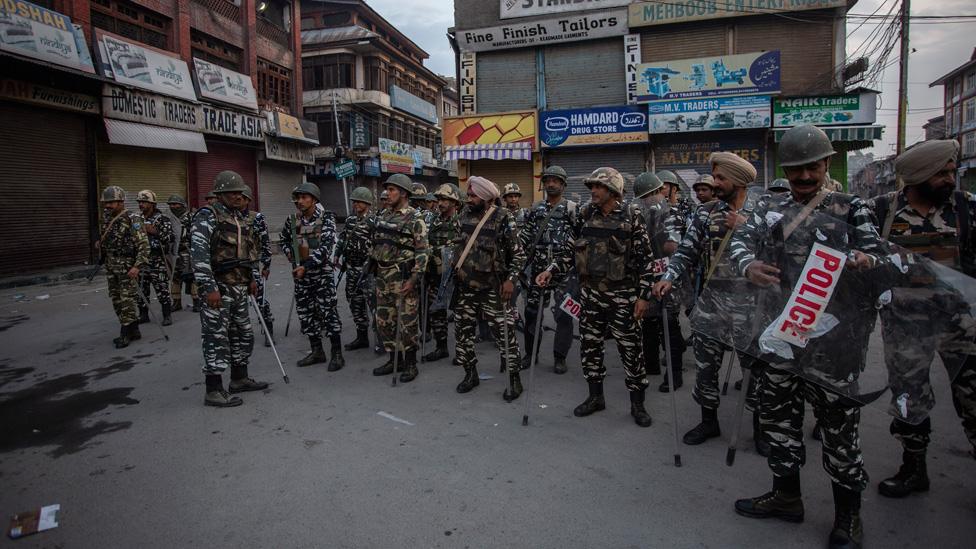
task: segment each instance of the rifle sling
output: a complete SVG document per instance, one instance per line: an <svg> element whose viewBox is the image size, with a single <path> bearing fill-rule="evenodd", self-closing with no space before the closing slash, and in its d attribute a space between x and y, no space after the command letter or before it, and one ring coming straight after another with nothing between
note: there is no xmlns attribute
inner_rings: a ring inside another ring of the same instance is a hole
<svg viewBox="0 0 976 549"><path fill-rule="evenodd" d="M464 261L469 253L484 225L492 216L497 208L497 206L492 205L481 219L468 239L462 252L455 263L455 268L458 268L463 265Z"/></svg>

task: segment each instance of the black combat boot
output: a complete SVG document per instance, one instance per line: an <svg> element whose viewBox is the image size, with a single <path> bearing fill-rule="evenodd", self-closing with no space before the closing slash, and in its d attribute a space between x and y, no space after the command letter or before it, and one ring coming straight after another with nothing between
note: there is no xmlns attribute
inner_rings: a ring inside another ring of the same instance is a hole
<svg viewBox="0 0 976 549"><path fill-rule="evenodd" d="M389 352L389 357L387 361L382 365L372 370L372 374L375 376L382 376L389 375L394 372L394 361L396 358L396 352Z"/></svg>
<svg viewBox="0 0 976 549"><path fill-rule="evenodd" d="M878 487L879 493L883 496L893 498L899 498L907 496L914 492L924 492L929 490L929 479L927 475L926 452L910 452L906 450L903 454L903 462L897 473L892 477L881 481Z"/></svg>
<svg viewBox="0 0 976 549"><path fill-rule="evenodd" d="M268 383L256 381L248 376L247 368L243 366L231 366L231 381L228 387L230 393L239 393L243 392L264 390L268 387Z"/></svg>
<svg viewBox="0 0 976 549"><path fill-rule="evenodd" d="M447 338L443 339L438 339L436 342L436 348L425 356L424 357L425 362L434 362L449 357Z"/></svg>
<svg viewBox="0 0 976 549"><path fill-rule="evenodd" d="M200 299L195 297L193 299L193 304L191 310L194 313L199 313L201 309L200 306Z"/></svg>
<svg viewBox="0 0 976 549"><path fill-rule="evenodd" d="M129 325L125 325L121 325L120 333L119 337L113 339L113 342L116 348L123 348L127 347L130 343L129 331Z"/></svg>
<svg viewBox="0 0 976 549"><path fill-rule="evenodd" d="M554 373L561 375L566 373L568 370L566 362L566 357L558 354L554 354L554 368L553 366Z"/></svg>
<svg viewBox="0 0 976 549"><path fill-rule="evenodd" d="M689 431L683 437L683 442L688 445L698 445L709 439L721 436L720 425L717 418L717 410L701 407L701 423L697 425Z"/></svg>
<svg viewBox="0 0 976 549"><path fill-rule="evenodd" d="M860 515L861 497L860 492L846 488L834 483L833 490L835 505L835 521L828 540L828 549L858 549L862 548L863 532L863 527Z"/></svg>
<svg viewBox="0 0 976 549"><path fill-rule="evenodd" d="M804 510L800 488L799 474L786 477L780 477L774 476L773 490L758 497L737 500L735 504L735 511L740 515L753 518L777 518L790 522L802 522L804 518Z"/></svg>
<svg viewBox="0 0 976 549"><path fill-rule="evenodd" d="M172 310L170 305L162 305L162 317L161 326L167 326L172 325L172 321L171 314Z"/></svg>
<svg viewBox="0 0 976 549"><path fill-rule="evenodd" d="M603 393L603 380L593 380L588 382L589 392L589 396L585 401L575 408L573 413L577 417L584 417L605 409L605 401Z"/></svg>
<svg viewBox="0 0 976 549"><path fill-rule="evenodd" d="M148 310L148 306L140 304L138 307L139 311L139 317L138 322L141 324L150 322L149 314Z"/></svg>
<svg viewBox="0 0 976 549"><path fill-rule="evenodd" d="M754 443L757 454L763 457L769 457L771 452L771 447L767 439L763 434L759 420L759 413L758 410L753 412L753 433Z"/></svg>
<svg viewBox="0 0 976 549"><path fill-rule="evenodd" d="M646 410L644 406L645 396L645 389L630 392L631 408L631 414L636 424L642 427L649 427L652 423L652 418Z"/></svg>
<svg viewBox="0 0 976 549"><path fill-rule="evenodd" d="M676 361L672 359L673 373L675 389L681 388L683 385L683 375L681 361ZM667 393L671 390L670 385L670 380L667 372L667 368L663 368L662 371L663 377L663 381L659 386L659 392Z"/></svg>
<svg viewBox="0 0 976 549"><path fill-rule="evenodd" d="M309 340L311 345L311 352L305 357L297 362L297 367L306 367L320 363L324 363L328 360L323 349L322 342L319 337L309 336Z"/></svg>
<svg viewBox="0 0 976 549"><path fill-rule="evenodd" d="M369 347L368 330L364 329L357 329L357 334L356 339L344 346L344 350L351 351Z"/></svg>
<svg viewBox="0 0 976 549"><path fill-rule="evenodd" d="M272 322L265 321L266 327L266 331L264 335L264 347L270 347L274 337L274 327Z"/></svg>
<svg viewBox="0 0 976 549"><path fill-rule="evenodd" d="M479 374L475 365L473 365L469 368L465 368L465 376L461 383L458 384L455 391L463 394L471 391L480 384Z"/></svg>
<svg viewBox="0 0 976 549"><path fill-rule="evenodd" d="M242 399L237 396L233 396L223 389L221 375L205 375L206 382L205 397L204 402L205 406L223 407L234 407L243 404Z"/></svg>
<svg viewBox="0 0 976 549"><path fill-rule="evenodd" d="M345 361L342 352L342 347L341 340L339 335L330 336L331 347L330 352L331 358L327 370L330 372L334 372L342 369L345 365Z"/></svg>
<svg viewBox="0 0 976 549"><path fill-rule="evenodd" d="M142 336L140 331L138 322L133 322L128 325L128 335L129 341L135 341L140 340Z"/></svg>
<svg viewBox="0 0 976 549"><path fill-rule="evenodd" d="M818 441L822 441L822 428L819 420L816 420L811 434L811 439Z"/></svg>
<svg viewBox="0 0 976 549"><path fill-rule="evenodd" d="M416 349L405 351L403 370L399 377L400 382L404 383L408 383L414 380L419 374L417 363Z"/></svg>
<svg viewBox="0 0 976 549"><path fill-rule="evenodd" d="M514 371L509 374L509 387L507 387L503 393L503 399L507 402L511 402L517 399L523 391L523 388L521 383L519 371Z"/></svg>

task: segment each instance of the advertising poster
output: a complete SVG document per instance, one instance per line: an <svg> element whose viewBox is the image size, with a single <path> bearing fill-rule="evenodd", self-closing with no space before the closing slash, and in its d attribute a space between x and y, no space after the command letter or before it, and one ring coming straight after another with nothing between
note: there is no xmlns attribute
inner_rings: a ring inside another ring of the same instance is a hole
<svg viewBox="0 0 976 549"><path fill-rule="evenodd" d="M109 64L115 80L120 83L191 101L197 101L189 70L186 63L178 58L160 53L126 41L103 35L101 40L107 57L104 61Z"/></svg>
<svg viewBox="0 0 976 549"><path fill-rule="evenodd" d="M866 93L794 98L776 98L773 103L774 127L789 127L806 124L822 125L873 124L876 120L877 93L873 92Z"/></svg>
<svg viewBox="0 0 976 549"><path fill-rule="evenodd" d="M443 125L443 143L445 147L454 146L501 144L521 142L535 144L536 128L536 111L521 111L516 112L445 118Z"/></svg>
<svg viewBox="0 0 976 549"><path fill-rule="evenodd" d="M379 144L381 168L382 172L412 174L414 173L414 160L412 147L407 144L384 138L379 138Z"/></svg>
<svg viewBox="0 0 976 549"><path fill-rule="evenodd" d="M648 63L638 65L637 100L641 102L709 97L765 94L774 94L780 92L780 51L773 51Z"/></svg>
<svg viewBox="0 0 976 549"><path fill-rule="evenodd" d="M650 122L650 133L654 134L739 129L762 128L770 127L770 96L738 96L685 100L656 102L647 104Z"/></svg>
<svg viewBox="0 0 976 549"><path fill-rule="evenodd" d="M80 70L90 73L95 73L88 49L83 36L77 36L82 31L73 25L69 17L22 0L6 0L0 3L0 49L28 57Z"/></svg>
<svg viewBox="0 0 976 549"><path fill-rule="evenodd" d="M540 143L543 148L549 148L591 145L604 145L642 143L648 142L648 118L642 106L621 106L549 111L540 112Z"/></svg>
<svg viewBox="0 0 976 549"><path fill-rule="evenodd" d="M198 58L193 58L193 63L200 91L201 97L232 104L254 111L258 110L256 93L252 83L251 77L214 64Z"/></svg>

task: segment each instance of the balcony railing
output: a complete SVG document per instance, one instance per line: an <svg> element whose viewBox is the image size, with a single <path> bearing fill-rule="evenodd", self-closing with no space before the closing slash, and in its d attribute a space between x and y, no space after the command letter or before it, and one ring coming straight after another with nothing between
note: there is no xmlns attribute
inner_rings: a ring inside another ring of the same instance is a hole
<svg viewBox="0 0 976 549"><path fill-rule="evenodd" d="M240 23L241 21L241 8L228 0L191 0L194 2L206 8L210 11L216 13L233 21Z"/></svg>
<svg viewBox="0 0 976 549"><path fill-rule="evenodd" d="M257 20L257 34L281 45L290 50L291 46L289 40L289 33L285 30L270 22L260 17Z"/></svg>

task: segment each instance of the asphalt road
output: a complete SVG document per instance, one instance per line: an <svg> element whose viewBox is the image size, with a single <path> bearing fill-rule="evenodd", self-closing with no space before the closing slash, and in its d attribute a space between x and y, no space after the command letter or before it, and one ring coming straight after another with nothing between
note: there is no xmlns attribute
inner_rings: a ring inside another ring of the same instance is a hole
<svg viewBox="0 0 976 549"><path fill-rule="evenodd" d="M395 388L369 371L383 360L368 349L347 354L347 367L339 372L293 366L308 346L293 324L290 338L279 337L281 354L292 382L284 385L269 348L255 347L251 375L273 383L268 391L245 394L242 408L204 408L198 318L188 311L176 312L165 343L156 324L142 325L143 340L119 351L110 344L118 329L103 281L0 291L0 513L7 515L54 503L61 504L60 527L25 539L0 541L3 547L640 547L823 547L834 517L830 485L820 465L819 443L809 440L803 479L806 521L799 525L742 518L733 512L733 500L767 492L772 478L764 460L753 452L749 422L744 421L744 443L733 468L724 464L734 409L734 390L719 409L724 436L698 447L680 447L684 467L674 468L670 399L650 391L647 404L655 424L646 430L633 425L616 349L608 345L607 411L576 419L571 410L587 395L574 345L569 375L552 374L548 340L532 388L529 426L521 426L523 399L510 404L500 399L505 381L491 343L477 345L483 373L493 377L465 396L453 390L464 374L448 360L421 366L418 380ZM887 433L888 417L879 405L864 409L861 433L871 484L864 496L865 541L871 547L971 547L976 531L976 465L952 407L942 368L934 374L938 399L929 462L932 491L896 502L877 496L876 483L898 469L901 448ZM279 269L271 296L282 335L291 285ZM677 393L681 434L700 419L687 384ZM345 342L355 331L341 297ZM694 377L691 351L685 355L686 381Z"/></svg>

